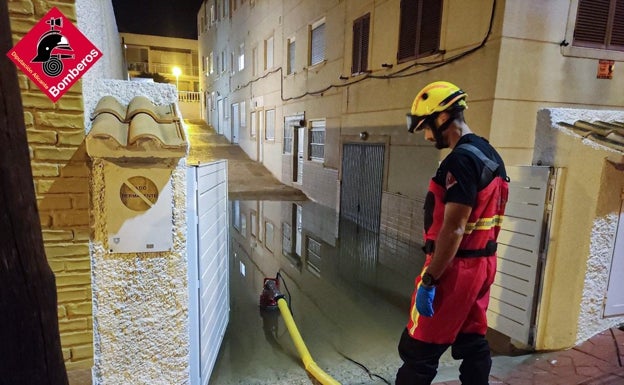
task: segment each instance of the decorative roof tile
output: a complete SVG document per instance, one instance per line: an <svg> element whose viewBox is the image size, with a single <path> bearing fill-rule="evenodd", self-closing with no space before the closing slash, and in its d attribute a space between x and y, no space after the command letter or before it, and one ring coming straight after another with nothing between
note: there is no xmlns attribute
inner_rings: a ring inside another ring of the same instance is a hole
<svg viewBox="0 0 624 385"><path fill-rule="evenodd" d="M87 152L91 157L108 158L141 158L145 159L180 158L186 155L188 144L185 132L177 115L175 105L157 106L143 96L134 97L128 106L124 106L111 96L105 96L99 101L95 111L92 116L92 127L86 139Z"/></svg>
<svg viewBox="0 0 624 385"><path fill-rule="evenodd" d="M578 120L573 124L562 122L557 123L561 126L569 129L584 138L618 151L624 152L624 122L614 121L613 122L597 121L590 122L582 120Z"/></svg>
<svg viewBox="0 0 624 385"><path fill-rule="evenodd" d="M129 122L135 116L140 113L145 113L150 115L156 121L160 123L170 123L177 120L179 121L174 104L162 106L155 106L146 96L137 96L133 98L127 106L122 105L118 100L111 96L104 96L98 103L90 119L93 120L99 115L103 113L108 113L114 115L120 122Z"/></svg>

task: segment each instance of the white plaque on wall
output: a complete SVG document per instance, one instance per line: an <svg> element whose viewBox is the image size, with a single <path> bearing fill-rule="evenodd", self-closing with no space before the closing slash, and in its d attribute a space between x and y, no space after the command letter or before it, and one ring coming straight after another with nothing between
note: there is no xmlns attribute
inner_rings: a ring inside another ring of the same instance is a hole
<svg viewBox="0 0 624 385"><path fill-rule="evenodd" d="M173 242L172 210L173 212L171 173L171 169L155 167L136 168L132 166L122 167L112 163L106 162L104 171L105 177L105 186L104 190L105 198L106 227L108 232L108 250L112 253L153 252L171 251Z"/></svg>

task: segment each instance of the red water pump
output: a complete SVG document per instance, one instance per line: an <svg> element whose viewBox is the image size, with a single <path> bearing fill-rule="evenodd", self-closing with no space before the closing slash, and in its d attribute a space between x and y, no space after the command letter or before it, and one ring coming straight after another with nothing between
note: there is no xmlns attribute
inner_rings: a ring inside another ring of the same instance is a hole
<svg viewBox="0 0 624 385"><path fill-rule="evenodd" d="M263 290L260 296L259 305L262 310L274 310L278 308L277 302L279 298L283 298L285 296L280 292L280 288L278 277L274 278L264 278Z"/></svg>

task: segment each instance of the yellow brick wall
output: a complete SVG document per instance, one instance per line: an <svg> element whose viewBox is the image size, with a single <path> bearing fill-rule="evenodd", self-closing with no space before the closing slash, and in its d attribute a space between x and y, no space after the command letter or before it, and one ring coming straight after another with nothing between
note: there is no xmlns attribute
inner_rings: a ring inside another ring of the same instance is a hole
<svg viewBox="0 0 624 385"><path fill-rule="evenodd" d="M34 182L42 228L45 250L50 265L56 276L58 299L59 326L64 356L67 369L79 366L91 366L93 356L90 269L88 193L89 189L87 159L84 143L83 102L80 81L75 85L55 104L31 81L18 70ZM14 45L52 8L56 7L75 24L76 20L74 0L40 1L8 0Z"/></svg>

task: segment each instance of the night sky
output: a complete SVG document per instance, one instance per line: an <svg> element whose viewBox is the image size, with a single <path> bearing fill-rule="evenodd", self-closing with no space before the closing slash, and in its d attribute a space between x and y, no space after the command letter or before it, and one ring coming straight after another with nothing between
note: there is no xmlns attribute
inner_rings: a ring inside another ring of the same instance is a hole
<svg viewBox="0 0 624 385"><path fill-rule="evenodd" d="M192 39L197 39L197 13L203 0L112 0L119 32L123 32Z"/></svg>

